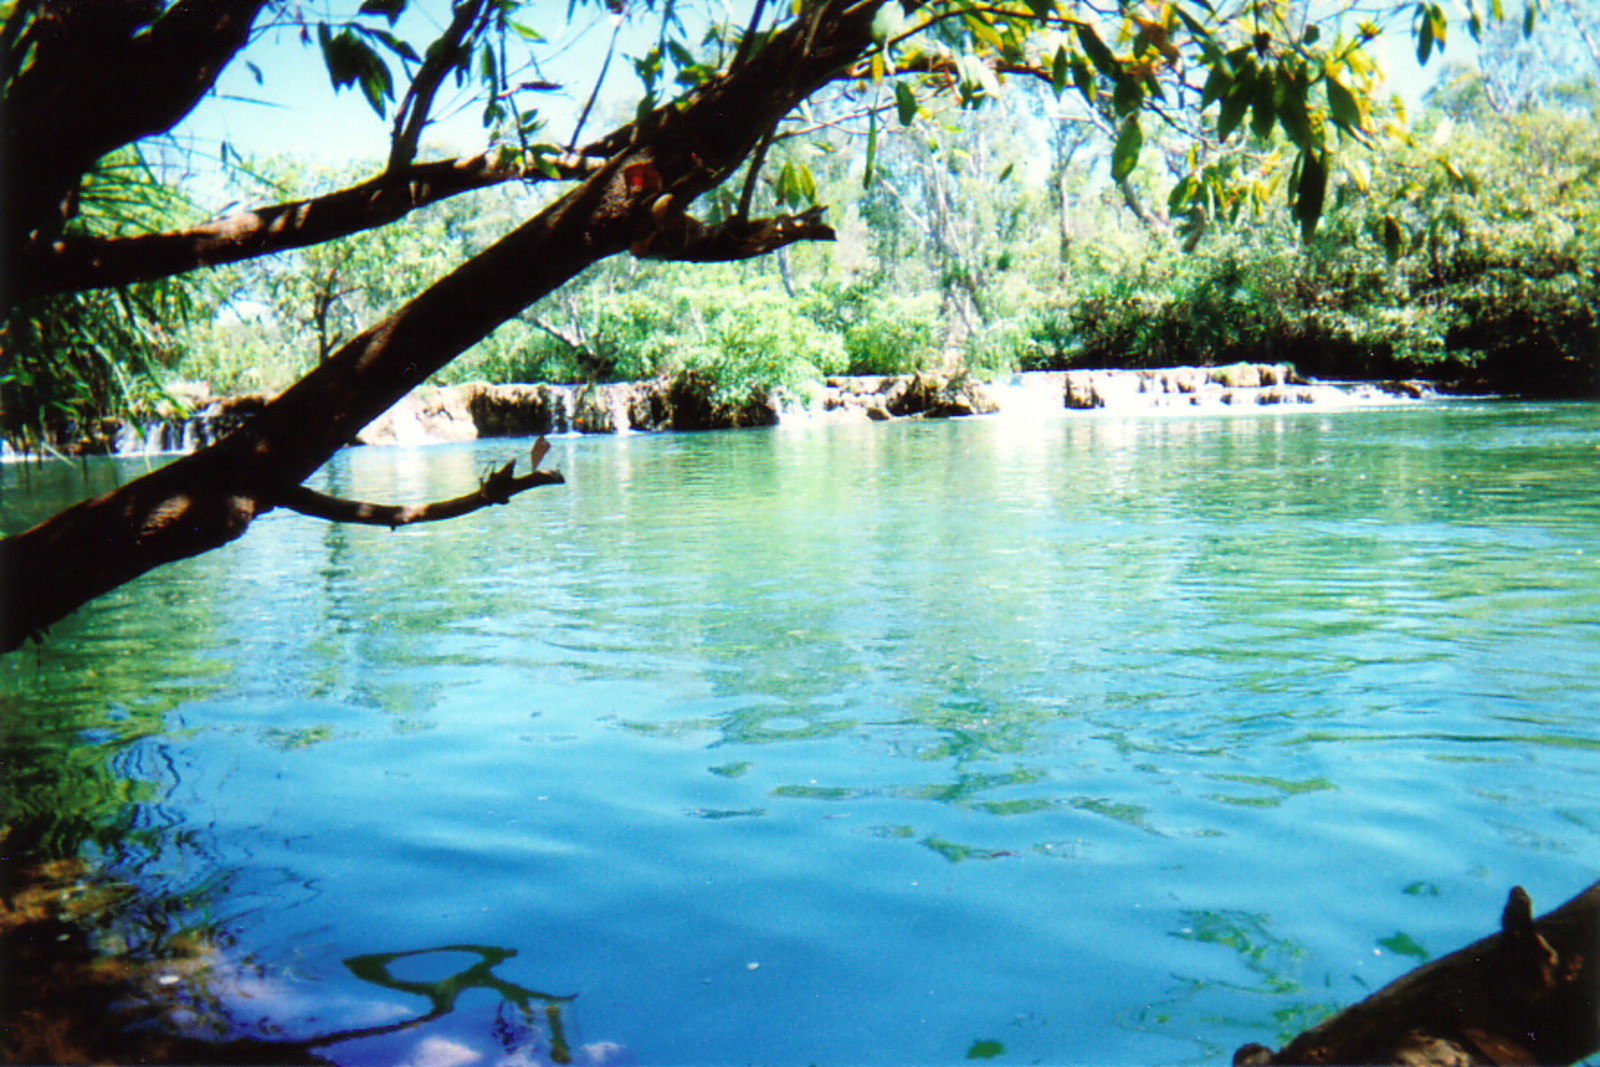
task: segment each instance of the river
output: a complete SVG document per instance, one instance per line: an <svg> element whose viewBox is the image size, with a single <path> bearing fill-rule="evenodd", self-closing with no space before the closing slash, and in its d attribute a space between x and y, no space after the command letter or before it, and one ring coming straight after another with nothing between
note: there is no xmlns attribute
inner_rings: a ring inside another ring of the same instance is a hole
<svg viewBox="0 0 1600 1067"><path fill-rule="evenodd" d="M1223 1063L1239 1043L1277 1042L1420 963L1492 931L1513 883L1546 910L1600 877L1600 406L1454 402L1381 410L1069 416L789 426L731 433L562 438L550 456L569 481L462 520L390 533L272 513L227 549L162 569L88 607L3 665L10 847L88 863L71 887L95 952L136 959L154 1012L198 1034L316 1040L315 1054L337 1064L600 1063L666 1064ZM453 496L525 444L503 442L345 451L314 483L340 495L396 501ZM0 469L6 531L143 469L150 460Z"/></svg>

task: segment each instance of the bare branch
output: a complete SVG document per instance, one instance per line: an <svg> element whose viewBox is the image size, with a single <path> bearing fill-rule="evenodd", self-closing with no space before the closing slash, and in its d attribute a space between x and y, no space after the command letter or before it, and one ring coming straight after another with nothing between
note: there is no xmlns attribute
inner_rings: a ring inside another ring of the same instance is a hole
<svg viewBox="0 0 1600 1067"><path fill-rule="evenodd" d="M318 244L391 223L418 208L457 195L516 180L548 180L544 172L522 158L503 162L488 153L465 159L450 159L417 164L321 196L232 213L187 230L120 237L65 236L47 244L35 244L26 251L22 269L12 281L14 300L52 293L111 287L168 277L203 267L236 262L276 252ZM561 178L583 178L598 169L600 162L568 157L554 164Z"/></svg>
<svg viewBox="0 0 1600 1067"><path fill-rule="evenodd" d="M819 205L798 214L756 219L732 218L714 226L680 215L675 226L671 220L634 243L631 251L639 258L688 262L720 262L754 258L800 240L836 241L836 232L821 219L826 206Z"/></svg>
<svg viewBox="0 0 1600 1067"><path fill-rule="evenodd" d="M444 78L457 63L473 29L482 16L485 0L462 0L456 6L453 19L442 35L428 49L424 59L396 113L391 140L391 149L386 174L396 175L414 160L423 129L428 122L433 100Z"/></svg>
<svg viewBox="0 0 1600 1067"><path fill-rule="evenodd" d="M620 16L614 25L605 56L590 94L575 124L573 133L569 143L569 151L575 148L607 76L609 68L615 53L620 33L624 24Z"/></svg>
<svg viewBox="0 0 1600 1067"><path fill-rule="evenodd" d="M537 468L550 446L541 436L532 447L530 473L518 476L514 473L515 459L484 478L476 490L460 497L418 505L388 505L341 499L299 485L278 495L272 503L308 516L334 522L387 526L392 529L404 525L453 519L490 506L507 504L512 496L535 487L565 483L560 471L542 471Z"/></svg>

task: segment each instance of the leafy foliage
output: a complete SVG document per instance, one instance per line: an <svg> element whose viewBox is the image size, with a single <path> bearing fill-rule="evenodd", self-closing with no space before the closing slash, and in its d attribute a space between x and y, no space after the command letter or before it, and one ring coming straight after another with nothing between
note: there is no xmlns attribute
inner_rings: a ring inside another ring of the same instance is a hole
<svg viewBox="0 0 1600 1067"><path fill-rule="evenodd" d="M100 290L39 298L12 308L0 330L4 362L0 374L0 433L23 449L38 449L56 442L96 438L105 419L127 413L149 413L176 405L163 384L169 370L182 361L187 330L209 298L207 286L164 280L113 291ZM108 157L87 175L81 191L82 213L70 223L68 231L114 235L164 227L191 211L185 198L159 178L138 152L130 150Z"/></svg>
<svg viewBox="0 0 1600 1067"><path fill-rule="evenodd" d="M886 3L872 24L876 47L833 95L823 94L779 130L753 173L712 193L703 213L711 222L768 205L778 210L831 204L845 234L836 255L787 249L781 262L719 268L606 263L550 302L508 322L444 373L449 378L601 380L692 373L714 380L720 396L780 386L794 393L821 374L1288 358L1329 374L1424 373L1541 389L1584 388L1594 364L1594 190L1593 83L1568 78L1553 110L1519 113L1473 103L1495 94L1457 77L1437 97L1452 126L1426 115L1414 140L1383 96L1371 47L1383 22L1309 21L1289 0L1263 0L1237 12L1163 0L1107 11L1051 0L1002 5L943 0L913 9ZM43 440L163 403L162 380L203 377L218 391L276 391L529 213L528 190L513 187L443 202L390 227L217 271L208 282L168 282L36 302L16 309L5 327L4 432L14 440ZM548 14L507 0L459 0L431 46L412 43L420 25L408 0L372 0L301 26L337 89L354 88L395 128L393 166L411 156L441 85L477 98L494 151L521 153L547 178L561 149L529 142L545 123L529 96L550 89L537 60L551 40L524 20ZM771 34L759 17L748 26L667 4L630 62L642 88L635 115L699 88ZM68 232L133 233L172 227L187 207L133 155L107 158L86 183ZM1450 45L1451 10L1432 2L1392 6L1426 63ZM255 163L283 191L348 186L371 168L325 173L283 160ZM621 38L619 23L571 138L578 143ZM1490 50L1502 23L1469 3L1466 28Z"/></svg>

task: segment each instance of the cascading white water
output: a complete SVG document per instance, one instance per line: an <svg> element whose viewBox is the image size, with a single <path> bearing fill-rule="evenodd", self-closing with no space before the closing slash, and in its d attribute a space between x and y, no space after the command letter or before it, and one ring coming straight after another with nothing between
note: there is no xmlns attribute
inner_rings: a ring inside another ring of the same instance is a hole
<svg viewBox="0 0 1600 1067"><path fill-rule="evenodd" d="M614 433L623 434L632 432L632 425L629 410L629 387L627 383L616 383L603 386L605 393Z"/></svg>
<svg viewBox="0 0 1600 1067"><path fill-rule="evenodd" d="M562 434L575 432L575 420L577 395L576 387L568 385L550 385L549 388L552 401L551 406L551 423L550 432L554 434Z"/></svg>
<svg viewBox="0 0 1600 1067"><path fill-rule="evenodd" d="M1000 416L1034 419L1058 416L1064 411L1064 374L1060 372L1035 371L1017 373L989 384L986 388L989 395L998 406Z"/></svg>

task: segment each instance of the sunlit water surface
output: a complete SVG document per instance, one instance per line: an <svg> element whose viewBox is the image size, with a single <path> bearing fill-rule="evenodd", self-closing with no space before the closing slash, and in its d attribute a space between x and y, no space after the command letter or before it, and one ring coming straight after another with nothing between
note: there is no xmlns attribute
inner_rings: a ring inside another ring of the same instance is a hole
<svg viewBox="0 0 1600 1067"><path fill-rule="evenodd" d="M316 1049L336 1063L932 1064L965 1061L1137 1064L1221 1062L1243 1041L1275 1042L1425 960L1491 931L1512 883L1553 907L1600 872L1600 407L1453 404L1388 411L807 426L721 434L558 440L551 456L570 481L460 521L391 533L273 513L229 548L157 572L85 609L5 667L12 815L140 892L103 918L105 950L162 953L185 931L210 966L175 983L250 1035L309 1038L376 1028ZM318 483L341 496L410 501L454 495L520 446L507 442L343 453ZM3 471L7 530L143 467L109 462Z"/></svg>

